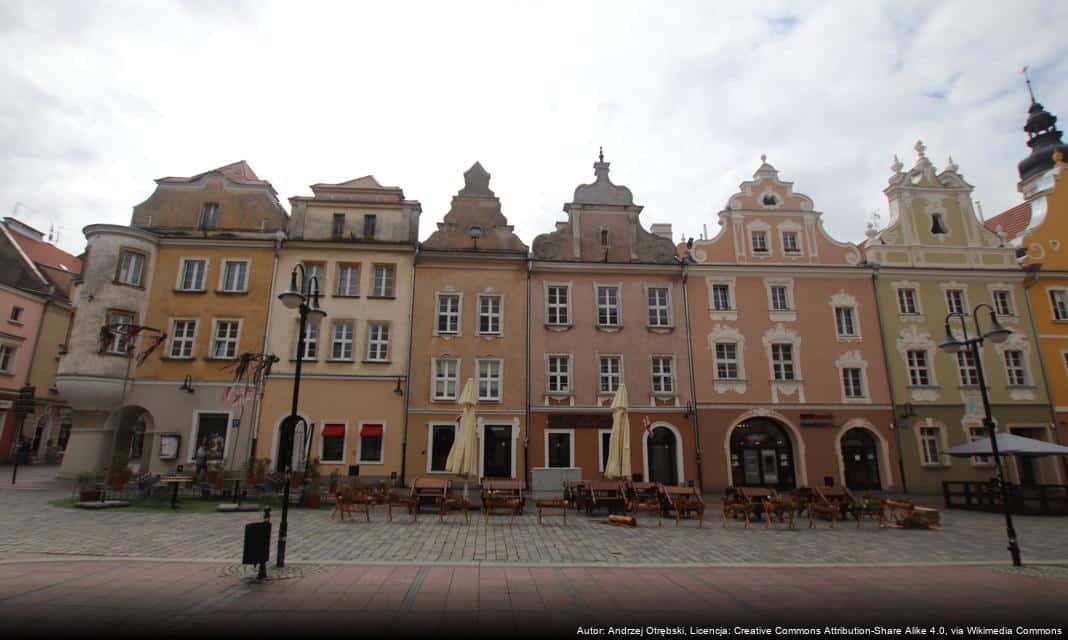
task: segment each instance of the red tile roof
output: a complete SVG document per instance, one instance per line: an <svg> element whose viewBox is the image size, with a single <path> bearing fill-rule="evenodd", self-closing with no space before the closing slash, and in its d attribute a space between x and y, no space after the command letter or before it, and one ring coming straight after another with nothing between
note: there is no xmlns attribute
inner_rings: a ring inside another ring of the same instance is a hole
<svg viewBox="0 0 1068 640"><path fill-rule="evenodd" d="M1031 210L1030 203L1024 202L1013 207L985 221L985 226L992 231L997 231L999 226L1006 235L1006 239L1010 240L1014 238L1028 227L1031 221Z"/></svg>
<svg viewBox="0 0 1068 640"><path fill-rule="evenodd" d="M230 181L238 184L266 186L270 189L272 193L277 193L270 182L259 178L246 161L242 160L189 177L178 177L170 176L158 179L156 183L189 183L194 182L206 175L213 173L220 173Z"/></svg>
<svg viewBox="0 0 1068 640"><path fill-rule="evenodd" d="M75 273L80 273L82 269L82 264L79 258L39 238L33 238L26 234L19 231L16 225L9 225L11 235L25 253L32 261L59 269L63 269ZM20 221L15 220L15 222L24 226L28 229L33 229Z"/></svg>

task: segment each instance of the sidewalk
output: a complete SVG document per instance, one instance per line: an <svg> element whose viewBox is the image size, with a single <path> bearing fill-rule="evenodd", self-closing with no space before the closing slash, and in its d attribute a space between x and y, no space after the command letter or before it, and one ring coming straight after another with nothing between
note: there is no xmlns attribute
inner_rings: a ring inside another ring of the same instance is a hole
<svg viewBox="0 0 1068 640"><path fill-rule="evenodd" d="M10 561L0 562L0 633L17 632L36 634L187 635L191 632L261 637L313 633L416 635L549 635L574 637L579 626L762 627L788 626L961 625L1064 627L1068 620L1065 605L1068 567L981 566L724 568L452 567L409 565L332 566L291 564L286 569L303 575L256 585L235 574L243 569L233 564L144 561Z"/></svg>

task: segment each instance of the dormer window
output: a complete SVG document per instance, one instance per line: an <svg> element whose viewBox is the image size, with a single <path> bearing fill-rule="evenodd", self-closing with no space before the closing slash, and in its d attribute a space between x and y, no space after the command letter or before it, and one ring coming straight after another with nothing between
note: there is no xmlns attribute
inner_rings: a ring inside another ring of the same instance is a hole
<svg viewBox="0 0 1068 640"><path fill-rule="evenodd" d="M771 194L765 194L762 199L762 204L766 207L774 207L778 205L778 200L775 195Z"/></svg>
<svg viewBox="0 0 1068 640"><path fill-rule="evenodd" d="M219 204L214 202L208 202L203 204L198 223L198 228L202 230L209 230L217 228Z"/></svg>
<svg viewBox="0 0 1068 640"><path fill-rule="evenodd" d="M602 229L600 232L600 243L601 247L609 247L609 231L606 229Z"/></svg>
<svg viewBox="0 0 1068 640"><path fill-rule="evenodd" d="M931 233L934 235L942 235L949 234L941 213L933 213L932 218Z"/></svg>
<svg viewBox="0 0 1068 640"><path fill-rule="evenodd" d="M373 214L368 214L364 216L363 223L363 234L364 238L374 238L376 227L377 216Z"/></svg>
<svg viewBox="0 0 1068 640"><path fill-rule="evenodd" d="M335 213L332 218L331 235L335 238L340 238L344 235L345 221L345 213Z"/></svg>

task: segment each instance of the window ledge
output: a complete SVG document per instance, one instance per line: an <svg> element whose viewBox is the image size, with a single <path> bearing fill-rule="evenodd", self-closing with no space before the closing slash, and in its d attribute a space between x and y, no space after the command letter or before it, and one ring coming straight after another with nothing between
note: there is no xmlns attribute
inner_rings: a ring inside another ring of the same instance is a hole
<svg viewBox="0 0 1068 640"><path fill-rule="evenodd" d="M782 379L774 379L770 379L770 384L803 384L805 380L800 378Z"/></svg>
<svg viewBox="0 0 1068 640"><path fill-rule="evenodd" d="M454 403L459 397L432 397L431 401L437 403Z"/></svg>
<svg viewBox="0 0 1068 640"><path fill-rule="evenodd" d="M1022 385L1007 385L1006 388L1010 390L1018 389L1021 390L1033 390L1037 389L1037 386L1032 384L1026 384Z"/></svg>
<svg viewBox="0 0 1068 640"><path fill-rule="evenodd" d="M127 287L141 290L145 290L144 284L138 284L128 283L116 280L112 280L112 284L119 286Z"/></svg>
<svg viewBox="0 0 1068 640"><path fill-rule="evenodd" d="M234 361L239 358L236 356L228 357L206 356L203 358L207 361Z"/></svg>
<svg viewBox="0 0 1068 640"><path fill-rule="evenodd" d="M213 292L218 295L231 296L242 295L246 295L250 292L246 289L242 290L227 290L217 289Z"/></svg>
<svg viewBox="0 0 1068 640"><path fill-rule="evenodd" d="M9 318L8 323L10 324L18 326L24 326L24 322L16 320L10 320Z"/></svg>
<svg viewBox="0 0 1068 640"><path fill-rule="evenodd" d="M370 300L392 300L396 299L396 296L390 295L378 296L380 295L369 295L365 297Z"/></svg>
<svg viewBox="0 0 1068 640"><path fill-rule="evenodd" d="M597 324L595 326L596 330L603 332L610 333L615 333L620 331L623 329L623 325L603 325Z"/></svg>
<svg viewBox="0 0 1068 640"><path fill-rule="evenodd" d="M354 359L350 358L327 358L324 362L333 363L354 363Z"/></svg>
<svg viewBox="0 0 1068 640"><path fill-rule="evenodd" d="M358 294L343 294L334 293L329 296L335 298L341 298L354 299L362 297Z"/></svg>
<svg viewBox="0 0 1068 640"><path fill-rule="evenodd" d="M478 402L483 403L483 402L488 403L499 404L504 401L500 398L482 398L478 398Z"/></svg>
<svg viewBox="0 0 1068 640"><path fill-rule="evenodd" d="M476 333L475 335L482 338L487 339L485 340L499 339L503 338L503 332L497 332L495 333Z"/></svg>
<svg viewBox="0 0 1068 640"><path fill-rule="evenodd" d="M381 465L385 464L382 460L377 461L373 461L361 460L357 462L357 464L362 465Z"/></svg>
<svg viewBox="0 0 1068 640"><path fill-rule="evenodd" d="M185 356L181 356L161 355L159 359L166 361L184 362L192 361L196 359L196 355Z"/></svg>
<svg viewBox="0 0 1068 640"><path fill-rule="evenodd" d="M448 340L455 338L463 337L463 334L460 332L444 332L436 331L431 334L435 337L437 337Z"/></svg>
<svg viewBox="0 0 1068 640"><path fill-rule="evenodd" d="M662 334L672 333L675 329L674 325L650 325L646 325L647 330L653 333Z"/></svg>
<svg viewBox="0 0 1068 640"><path fill-rule="evenodd" d="M206 289L179 289L175 288L172 293L179 294L202 294L206 293Z"/></svg>
<svg viewBox="0 0 1068 640"><path fill-rule="evenodd" d="M555 324L545 323L545 328L551 331L560 332L566 331L571 329L572 325L570 324Z"/></svg>
<svg viewBox="0 0 1068 640"><path fill-rule="evenodd" d="M315 363L319 362L319 358L301 358L302 363ZM294 357L290 357L288 360L289 362L296 363L298 358Z"/></svg>
<svg viewBox="0 0 1068 640"><path fill-rule="evenodd" d="M774 322L785 321L791 322L797 320L797 313L793 310L769 310L769 319Z"/></svg>
<svg viewBox="0 0 1068 640"><path fill-rule="evenodd" d="M938 390L941 388L940 385L906 385L906 389L925 390Z"/></svg>
<svg viewBox="0 0 1068 640"><path fill-rule="evenodd" d="M862 342L862 337L858 335L839 335L835 337L837 341L843 343L853 343Z"/></svg>
<svg viewBox="0 0 1068 640"><path fill-rule="evenodd" d="M390 364L392 360L367 360L365 359L360 361L363 364Z"/></svg>

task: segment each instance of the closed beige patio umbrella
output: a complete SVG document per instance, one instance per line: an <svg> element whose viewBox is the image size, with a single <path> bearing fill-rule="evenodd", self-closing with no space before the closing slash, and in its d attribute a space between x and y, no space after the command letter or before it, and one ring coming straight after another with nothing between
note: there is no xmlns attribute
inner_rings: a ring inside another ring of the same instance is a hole
<svg viewBox="0 0 1068 640"><path fill-rule="evenodd" d="M630 479L631 475L630 431L628 417L628 397L625 384L621 383L618 388L611 405L613 416L613 421L609 444L609 452L604 474L605 478Z"/></svg>
<svg viewBox="0 0 1068 640"><path fill-rule="evenodd" d="M476 419L475 407L477 402L476 389L473 379L469 378L466 382L458 402L461 408L460 425L446 461L446 471L464 477L464 498L468 498L468 478L473 477L477 478L478 474Z"/></svg>

